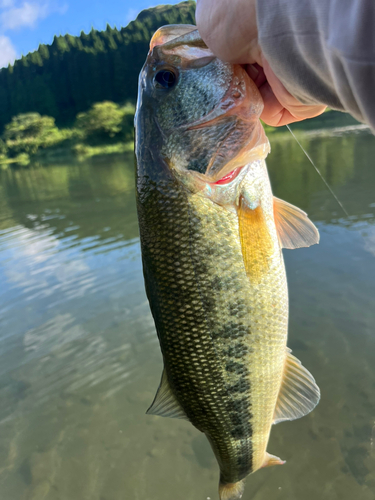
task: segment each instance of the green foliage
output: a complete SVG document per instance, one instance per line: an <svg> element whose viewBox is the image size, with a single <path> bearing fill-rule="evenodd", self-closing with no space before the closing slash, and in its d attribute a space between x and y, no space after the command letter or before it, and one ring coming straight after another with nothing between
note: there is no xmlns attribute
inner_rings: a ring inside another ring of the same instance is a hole
<svg viewBox="0 0 375 500"><path fill-rule="evenodd" d="M59 131L55 124L55 119L47 116L42 116L38 113L27 113L25 114L20 114L12 118L12 121L5 127L5 131L3 135L8 152L11 157L22 153L35 154L40 147L45 147L58 141L59 137Z"/></svg>
<svg viewBox="0 0 375 500"><path fill-rule="evenodd" d="M95 140L108 140L108 137L112 139L124 131L124 135L129 135L129 124L125 117L134 117L134 108L132 105L128 105L121 107L119 105L109 101L105 101L103 102L94 104L88 112L78 114L76 122L76 128L82 130L86 137L92 138Z"/></svg>
<svg viewBox="0 0 375 500"><path fill-rule="evenodd" d="M0 139L0 157L1 157L5 156L7 152L7 148L5 143L4 141Z"/></svg>
<svg viewBox="0 0 375 500"><path fill-rule="evenodd" d="M82 33L78 38L68 35L55 37L51 46L41 45L36 52L31 53L19 60L15 61L14 65L0 70L0 131L16 115L33 112L54 117L58 126L71 126L77 114L84 112L96 102L111 101L116 103L135 102L136 98L138 75L146 56L151 36L160 26L173 23L178 24L195 24L195 9L196 5L194 1L187 1L174 6L166 5L142 11L135 20L126 27L121 29L107 27L103 33L93 30L88 34Z"/></svg>
<svg viewBox="0 0 375 500"><path fill-rule="evenodd" d="M48 154L53 153L53 149L64 147L64 151L69 150L82 157L91 156L105 152L114 153L126 151L133 147L132 140L134 132L134 105L128 103L122 106L109 101L94 104L88 112L78 114L76 121L76 127L60 129L55 125L55 119L48 116L42 116L38 113L28 113L20 114L12 118L11 122L5 126L5 130L0 141L0 165L6 165L12 163L27 165L40 149L49 149Z"/></svg>
<svg viewBox="0 0 375 500"><path fill-rule="evenodd" d="M44 135L54 129L56 129L54 118L46 116L40 116L39 113L28 113L26 114L21 114L12 118L12 121L5 128L4 136L5 140L16 140L29 138L33 138Z"/></svg>
<svg viewBox="0 0 375 500"><path fill-rule="evenodd" d="M124 141L128 142L134 140L134 124L135 106L129 103L122 107L123 116L121 126Z"/></svg>
<svg viewBox="0 0 375 500"><path fill-rule="evenodd" d="M98 146L91 146L79 143L74 146L73 150L79 160L84 160L90 157L102 155L118 154L122 154L128 152L133 152L133 144L128 142L128 143L121 143L110 144Z"/></svg>

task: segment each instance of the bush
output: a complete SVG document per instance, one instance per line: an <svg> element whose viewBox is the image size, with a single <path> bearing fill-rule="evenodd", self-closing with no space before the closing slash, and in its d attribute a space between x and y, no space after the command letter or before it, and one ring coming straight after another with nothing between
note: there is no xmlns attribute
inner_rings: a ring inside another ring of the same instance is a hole
<svg viewBox="0 0 375 500"><path fill-rule="evenodd" d="M122 139L125 141L129 141L134 140L134 123L135 107L131 104L127 104L121 108L123 112L123 116L121 126L123 135Z"/></svg>
<svg viewBox="0 0 375 500"><path fill-rule="evenodd" d="M11 159L11 163L18 162L18 157L26 165L26 160L37 153L40 149L58 146L71 149L78 155L82 156L97 154L97 148L109 147L108 152L122 152L124 146L131 141L134 135L134 106L130 104L120 106L112 102L106 101L94 104L90 110L77 116L75 127L62 129L56 127L54 118L47 116L42 116L38 113L32 113L20 114L12 118L11 123L7 124L0 143L0 160ZM95 152L92 146L96 147Z"/></svg>
<svg viewBox="0 0 375 500"><path fill-rule="evenodd" d="M3 137L10 156L15 156L22 153L31 154L35 154L40 147L45 147L54 144L60 140L60 136L58 128L56 127L54 118L46 116L42 116L37 113L27 113L14 116L10 124L6 125Z"/></svg>
<svg viewBox="0 0 375 500"><path fill-rule="evenodd" d="M134 116L134 106L128 104L122 107L110 101L103 102L94 104L88 112L78 114L76 122L76 127L84 133L86 137L93 140L102 141L115 138L126 138L131 139Z"/></svg>
<svg viewBox="0 0 375 500"><path fill-rule="evenodd" d="M112 102L106 101L104 102L94 104L88 112L78 114L76 122L76 127L84 132L88 136L96 136L105 138L108 137L112 138L121 131L121 123L123 116L119 106Z"/></svg>
<svg viewBox="0 0 375 500"><path fill-rule="evenodd" d="M7 148L6 145L3 140L0 139L0 155L1 157L6 156L7 152Z"/></svg>

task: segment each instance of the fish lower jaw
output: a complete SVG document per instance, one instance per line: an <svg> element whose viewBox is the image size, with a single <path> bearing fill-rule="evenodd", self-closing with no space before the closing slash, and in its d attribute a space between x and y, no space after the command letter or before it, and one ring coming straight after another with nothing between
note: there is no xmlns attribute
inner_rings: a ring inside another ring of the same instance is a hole
<svg viewBox="0 0 375 500"><path fill-rule="evenodd" d="M258 161L236 168L229 173L225 173L218 181L213 182L209 182L205 179L201 185L201 193L215 203L224 207L230 211L237 212L240 202L241 196L249 209L254 210L260 205L260 200L259 183L261 185L264 161Z"/></svg>
<svg viewBox="0 0 375 500"><path fill-rule="evenodd" d="M210 184L218 185L222 185L227 184L233 181L238 175L243 167L238 167L236 168L227 174L225 174L222 178L215 182L214 182Z"/></svg>

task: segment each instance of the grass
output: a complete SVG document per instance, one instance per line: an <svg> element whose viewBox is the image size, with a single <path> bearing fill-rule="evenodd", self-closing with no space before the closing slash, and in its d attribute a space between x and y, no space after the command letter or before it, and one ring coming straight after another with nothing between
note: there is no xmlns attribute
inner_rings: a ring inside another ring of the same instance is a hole
<svg viewBox="0 0 375 500"><path fill-rule="evenodd" d="M74 153L77 155L78 159L82 160L96 156L116 154L120 154L133 151L134 147L133 142L123 142L111 144L95 146L91 146L84 144L80 143L76 144L73 148Z"/></svg>

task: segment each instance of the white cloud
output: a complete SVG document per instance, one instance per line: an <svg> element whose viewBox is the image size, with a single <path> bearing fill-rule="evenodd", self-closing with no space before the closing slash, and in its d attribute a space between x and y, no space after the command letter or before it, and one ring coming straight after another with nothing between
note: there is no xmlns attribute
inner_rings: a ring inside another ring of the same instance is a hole
<svg viewBox="0 0 375 500"><path fill-rule="evenodd" d="M30 27L34 27L36 23L39 19L44 19L49 14L49 7L47 3L42 3L44 4L24 2L21 6L17 7L14 6L4 11L1 15L1 21L4 30L11 30L26 26Z"/></svg>
<svg viewBox="0 0 375 500"><path fill-rule="evenodd" d="M13 63L17 55L14 47L9 37L3 35L5 32L27 27L34 28L40 20L44 19L53 13L57 13L61 15L65 14L68 8L67 2L62 3L58 0L0 0L0 68L8 65L9 62Z"/></svg>
<svg viewBox="0 0 375 500"><path fill-rule="evenodd" d="M0 36L0 68L3 67L7 66L9 63L13 63L16 58L16 51L11 41L8 37L1 35Z"/></svg>
<svg viewBox="0 0 375 500"><path fill-rule="evenodd" d="M14 0L0 0L0 8L8 8L13 6L14 4Z"/></svg>
<svg viewBox="0 0 375 500"><path fill-rule="evenodd" d="M23 27L29 27L33 28L39 20L44 19L53 12L58 12L59 14L63 14L67 11L68 5L64 3L60 5L52 0L52 4L49 0L35 1L24 1L20 3L13 0L0 0L0 7L2 11L0 16L2 31L14 30Z"/></svg>

